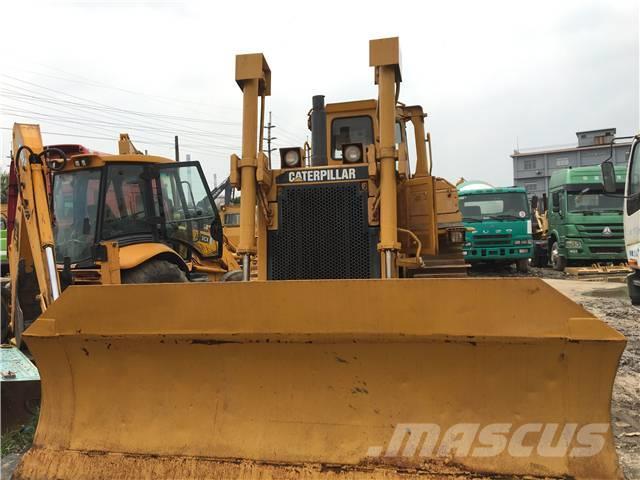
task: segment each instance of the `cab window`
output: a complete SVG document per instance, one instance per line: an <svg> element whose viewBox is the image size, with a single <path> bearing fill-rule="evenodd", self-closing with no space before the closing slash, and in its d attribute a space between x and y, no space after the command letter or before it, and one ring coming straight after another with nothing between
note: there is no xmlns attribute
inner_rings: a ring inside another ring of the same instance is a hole
<svg viewBox="0 0 640 480"><path fill-rule="evenodd" d="M628 193L629 196L634 195L640 194L640 142L638 142L635 147L630 165Z"/></svg>
<svg viewBox="0 0 640 480"><path fill-rule="evenodd" d="M149 222L149 218L154 216L157 212L149 210L153 207L146 204L145 197L151 194L147 192L148 184L143 178L144 165L110 165L107 170L106 192L104 206L102 229L102 238L106 240L133 235L148 234L153 234L153 224Z"/></svg>
<svg viewBox="0 0 640 480"><path fill-rule="evenodd" d="M74 263L89 259L91 255L91 247L95 244L95 239L101 177L101 169L90 169L59 173L54 176L53 187L53 212L54 220L53 229L56 252L56 257L60 261L67 257Z"/></svg>
<svg viewBox="0 0 640 480"><path fill-rule="evenodd" d="M637 142L632 153L633 155L630 162L629 167L627 195L627 215L631 215L640 210L640 142Z"/></svg>
<svg viewBox="0 0 640 480"><path fill-rule="evenodd" d="M369 145L374 143L373 128L373 123L371 117L367 116L358 116L354 117L337 118L332 121L331 130L331 155L334 160L342 160L342 147L344 144L357 143L363 144L365 149Z"/></svg>

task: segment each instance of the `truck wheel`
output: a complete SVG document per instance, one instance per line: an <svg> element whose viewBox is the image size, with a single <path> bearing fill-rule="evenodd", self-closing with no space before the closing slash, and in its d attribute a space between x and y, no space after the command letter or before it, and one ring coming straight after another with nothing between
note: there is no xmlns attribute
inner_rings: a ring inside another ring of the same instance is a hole
<svg viewBox="0 0 640 480"><path fill-rule="evenodd" d="M631 301L632 305L640 305L640 286L634 284L634 279L639 282L640 278L640 272L635 272L627 275L627 283L629 296Z"/></svg>
<svg viewBox="0 0 640 480"><path fill-rule="evenodd" d="M187 278L184 272L175 264L165 260L154 259L146 262L134 268L122 272L122 284L166 283L182 283L187 282Z"/></svg>
<svg viewBox="0 0 640 480"><path fill-rule="evenodd" d="M567 264L566 258L560 255L559 250L559 246L557 241L554 241L551 248L551 263L554 270L560 271L564 271Z"/></svg>
<svg viewBox="0 0 640 480"><path fill-rule="evenodd" d="M518 259L516 262L516 267L518 272L521 273L527 273L529 270L529 259Z"/></svg>

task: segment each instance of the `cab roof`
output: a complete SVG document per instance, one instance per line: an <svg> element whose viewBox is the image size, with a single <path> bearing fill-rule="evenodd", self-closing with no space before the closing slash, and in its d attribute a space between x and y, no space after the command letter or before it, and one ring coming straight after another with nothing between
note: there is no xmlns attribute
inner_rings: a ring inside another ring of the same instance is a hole
<svg viewBox="0 0 640 480"><path fill-rule="evenodd" d="M103 167L109 164L124 163L131 163L160 164L173 163L176 161L168 158L152 155L131 154L115 155L90 153L92 154L85 154L73 155L69 157L63 171L70 171L91 168ZM86 165L77 165L80 161L85 161Z"/></svg>
<svg viewBox="0 0 640 480"><path fill-rule="evenodd" d="M331 103L326 104L325 108L327 113L338 113L354 111L369 110L375 110L377 107L377 101L373 99L366 100L360 100L343 102Z"/></svg>
<svg viewBox="0 0 640 480"><path fill-rule="evenodd" d="M554 171L549 181L549 190L566 185L577 184L581 185L586 184L601 184L602 180L601 175L601 169L599 165L589 166L563 169ZM618 165L613 167L616 174L616 179L618 183L624 183L626 172L626 165Z"/></svg>
<svg viewBox="0 0 640 480"><path fill-rule="evenodd" d="M517 186L510 186L508 187L500 187L482 188L467 190L458 190L458 195L463 196L479 194L486 194L517 193L526 193L525 188Z"/></svg>

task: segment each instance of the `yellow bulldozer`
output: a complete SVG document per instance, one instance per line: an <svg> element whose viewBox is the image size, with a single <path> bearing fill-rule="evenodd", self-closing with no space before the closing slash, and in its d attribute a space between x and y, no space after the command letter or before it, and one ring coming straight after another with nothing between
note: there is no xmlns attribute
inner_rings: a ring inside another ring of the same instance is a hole
<svg viewBox="0 0 640 480"><path fill-rule="evenodd" d="M433 209L433 178L409 175L404 142L396 142L397 96L401 76L398 38L371 40L369 61L379 91L373 120L380 134L370 146L358 140L341 145L341 160L297 169L302 154L283 152L284 168L272 171L257 141L265 97L270 94L272 75L262 53L236 56L236 79L243 93L243 154L232 158L231 180L242 191L238 253L243 259L243 279L250 280L251 258L258 254L259 279L234 282L69 287L23 335L40 366L44 396L35 441L14 473L16 479L117 478L385 479L520 476L535 477L620 478L610 422L611 393L618 362L626 342L623 336L537 278L400 278L403 269L419 265L420 252L435 248L438 228ZM332 202L329 210L317 203Z"/></svg>
<svg viewBox="0 0 640 480"><path fill-rule="evenodd" d="M374 99L325 104L323 95L318 95L313 98L308 124L312 134L311 155L306 157L304 148L294 147L280 148L281 168L272 171L266 156L261 151L257 159L258 191L258 251L249 253L267 261L258 261L259 279L304 279L379 278L384 273L379 258L381 203L380 173L373 159L380 144L381 126L377 118L378 101ZM431 175L432 161L424 123L425 115L421 106L407 106L398 102L391 113L394 119L393 141L397 147L397 198L393 205L399 243L394 248L393 276L445 276L466 275L466 265L463 256L464 228L458 206L456 187L445 180ZM241 158L232 156L230 182L236 188L241 188ZM415 143L415 170L411 172L407 130L409 123L413 128ZM339 248L333 238L337 233L341 234Z"/></svg>

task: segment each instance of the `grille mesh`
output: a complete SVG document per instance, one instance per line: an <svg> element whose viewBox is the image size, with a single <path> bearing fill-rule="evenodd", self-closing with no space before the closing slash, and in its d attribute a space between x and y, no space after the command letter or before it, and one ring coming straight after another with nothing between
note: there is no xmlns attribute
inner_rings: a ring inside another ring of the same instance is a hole
<svg viewBox="0 0 640 480"><path fill-rule="evenodd" d="M368 227L367 200L367 189L361 189L360 183L342 183L283 187L279 189L278 196L279 219L278 230L269 232L268 246L269 268L269 278L277 280L371 278L379 275L375 266L378 229Z"/></svg>

